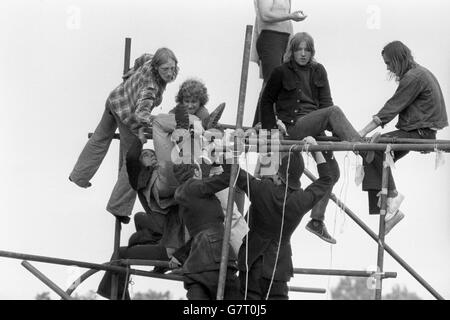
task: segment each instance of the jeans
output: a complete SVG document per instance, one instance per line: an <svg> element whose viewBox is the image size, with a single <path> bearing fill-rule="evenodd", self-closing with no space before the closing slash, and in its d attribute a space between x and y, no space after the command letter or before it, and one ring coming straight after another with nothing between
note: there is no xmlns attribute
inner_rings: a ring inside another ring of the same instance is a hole
<svg viewBox="0 0 450 320"><path fill-rule="evenodd" d="M287 47L289 39L289 34L270 30L262 30L257 40L256 45L257 52L261 62L261 66L263 77L263 85L261 91L262 92L274 68L282 64L283 60L283 57ZM253 123L253 127L257 123L261 121L260 117L260 113L259 100L258 101Z"/></svg>
<svg viewBox="0 0 450 320"><path fill-rule="evenodd" d="M375 153L374 160L369 164L363 160L365 174L362 185L363 191L368 191L369 207L369 214L379 214L378 200L377 193L381 190L382 182L383 158L384 151L376 151ZM436 131L426 128L424 129L419 129L410 131L398 130L386 133L380 137L408 138L413 139L436 139ZM390 195L395 196L397 192L396 187L391 170L388 170L388 196ZM409 151L394 151L394 161L397 161L409 153Z"/></svg>
<svg viewBox="0 0 450 320"><path fill-rule="evenodd" d="M362 141L361 137L348 120L340 108L336 106L332 106L311 112L308 114L297 119L294 125L287 125L287 130L290 138L298 140L302 139L308 136L321 136L325 130L331 131L336 136L342 140L351 142ZM330 168L333 181L332 185L325 195L313 208L311 212L311 216L313 219L323 221L325 216L325 212L333 186L338 180L340 176L339 167L337 162L334 158L332 152L323 152L324 157Z"/></svg>
<svg viewBox="0 0 450 320"><path fill-rule="evenodd" d="M138 245L131 247L119 247L119 259L140 259L151 260L168 261L169 259L166 252L166 248L160 245ZM111 297L111 288L113 271L106 271L101 281L97 290L98 294L108 299L112 298ZM126 283L128 281L127 277L125 273L118 273L118 299L120 299L124 296L126 300L129 300L130 298L128 291L128 287Z"/></svg>
<svg viewBox="0 0 450 320"><path fill-rule="evenodd" d="M95 174L100 166L108 150L117 128L119 128L121 153L119 161L119 172L118 179L114 187L106 208L112 214L118 216L130 216L136 199L136 193L131 187L129 183L125 162L126 152L131 144L137 137L121 122L115 117L107 104L100 122L91 137L86 144L81 153L69 177L71 181L82 187L86 188L90 186L89 182Z"/></svg>
<svg viewBox="0 0 450 320"><path fill-rule="evenodd" d="M247 300L265 300L270 284L270 279L262 277L262 257L259 257L254 263L251 267L248 273L248 282L246 285L247 275L245 271L240 271L239 275L240 285L240 289L241 299L245 299L245 292L247 288L247 294L246 296ZM288 287L286 281L274 280L271 288L269 296L269 300L288 300Z"/></svg>
<svg viewBox="0 0 450 320"><path fill-rule="evenodd" d="M184 286L187 291L186 295L188 300L216 300L217 294L219 274L219 270L212 271L208 271L189 274L185 274ZM224 300L237 300L239 297L239 282L235 270L228 268L226 276L224 292Z"/></svg>

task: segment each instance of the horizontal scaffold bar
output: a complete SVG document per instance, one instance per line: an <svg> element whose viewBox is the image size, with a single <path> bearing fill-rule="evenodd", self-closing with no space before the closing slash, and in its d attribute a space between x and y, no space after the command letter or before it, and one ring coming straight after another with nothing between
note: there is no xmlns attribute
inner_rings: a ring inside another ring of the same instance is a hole
<svg viewBox="0 0 450 320"><path fill-rule="evenodd" d="M162 274L148 271L132 269L127 267L107 264L99 264L73 260L36 255L25 254L0 250L0 257L2 257L46 263L70 266L77 266L83 268L132 274L133 275L178 281L183 281L184 276L177 274ZM118 262L126 264L130 262L135 262L141 265L156 266L164 266L169 264L165 261L131 259L125 259ZM323 293L324 289L316 288L292 287L292 291L314 293Z"/></svg>
<svg viewBox="0 0 450 320"><path fill-rule="evenodd" d="M439 145L444 144L450 144L450 140L445 140L439 139L435 140L431 139L413 139L407 138L385 137L380 137L378 141L379 143L390 144L435 144ZM345 142L336 137L328 136L318 136L314 138L320 144L324 142L331 143L341 142ZM280 141L280 144L287 145L296 144L301 141L295 140L285 139ZM145 134L147 139L152 140L152 134ZM117 133L112 137L115 139L120 139L120 135ZM369 142L371 137L362 138L365 142ZM260 138L253 138L251 139L257 141L251 143L261 143L256 140ZM235 128L229 125L226 126L233 130ZM88 138L90 138L93 133L88 133Z"/></svg>
<svg viewBox="0 0 450 320"><path fill-rule="evenodd" d="M376 275L376 271L368 271L350 270L328 269L322 269L300 268L294 268L294 274L320 275L339 276L365 277L370 277ZM378 274L384 278L397 278L397 272L384 272Z"/></svg>
<svg viewBox="0 0 450 320"><path fill-rule="evenodd" d="M398 144L366 143L347 143L331 144L307 145L303 142L299 142L291 145L279 145L269 146L271 145L264 146L263 150L268 152L275 151L285 152L290 150L293 151L308 151L312 152L321 151L385 151L389 145L391 150L392 151L407 151L428 152L432 152L438 149L439 151L450 152L450 144ZM248 145L248 149L246 145L246 152L251 152L262 151L261 146L253 145Z"/></svg>
<svg viewBox="0 0 450 320"><path fill-rule="evenodd" d="M292 286L288 286L289 291L296 292L309 293L313 293L324 294L326 293L326 289L320 288L312 288L302 287Z"/></svg>
<svg viewBox="0 0 450 320"><path fill-rule="evenodd" d="M9 258L33 261L45 263L56 264L70 266L77 266L83 268L100 270L116 272L121 273L126 273L133 274L141 276L164 279L182 281L182 276L178 275L170 274L163 274L147 271L132 269L125 267L116 265L108 264L99 264L73 260L63 259L51 257L18 253L0 250L0 256Z"/></svg>

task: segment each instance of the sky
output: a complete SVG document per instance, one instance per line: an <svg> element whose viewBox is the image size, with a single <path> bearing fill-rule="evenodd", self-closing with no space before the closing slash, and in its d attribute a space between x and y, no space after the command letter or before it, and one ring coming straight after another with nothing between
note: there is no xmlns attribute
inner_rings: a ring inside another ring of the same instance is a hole
<svg viewBox="0 0 450 320"><path fill-rule="evenodd" d="M118 162L118 141L113 142L89 189L82 189L68 181L68 176L87 139L100 120L108 93L121 82L125 37L132 37L131 59L164 46L171 48L179 60L180 72L175 82L168 85L163 102L153 113L168 112L175 104L175 95L182 81L190 77L197 77L205 82L210 96L209 111L223 101L228 106L220 122L235 125L238 100L246 25L254 24L253 0L201 0L129 1L5 0L0 2L0 38L3 44L0 53L0 109L4 119L0 128L2 154L0 161L0 250L101 263L108 261L113 250L114 220L105 208L117 176ZM445 0L413 1L390 0L308 0L302 1L292 0L292 8L302 10L309 16L304 22L294 23L294 32L306 31L315 38L316 59L327 68L334 103L341 107L356 129L361 129L392 95L397 84L389 79L380 53L383 46L394 40L401 40L411 48L417 62L431 70L439 80L448 109L450 102L450 3ZM448 195L450 188L450 161L435 170L435 154L412 153L398 163L394 171L398 190L406 196L401 208L407 217L386 237L386 242L444 297L450 299L450 201ZM326 224L338 241L333 247L305 230L308 217L304 218L292 237L294 267L364 270L376 266L377 247L375 242L330 202L326 216ZM33 299L37 293L50 290L20 265L20 260L0 258L0 299ZM340 152L336 154L341 170L341 178L333 191L374 230L378 230L378 218L368 215L367 197L354 182L355 165L358 160L353 153ZM396 284L403 285L426 300L434 298L391 258L385 254L385 270L398 272L398 278L385 280L383 286L386 293ZM85 270L77 268L30 262L64 290ZM244 125L251 124L261 84L256 64L250 63L245 104ZM175 298L186 297L182 283L135 277L132 292L151 290L161 291L170 290ZM330 289L339 282L337 277L295 276L289 285ZM96 289L101 276L99 272L87 280L75 291L80 294ZM290 293L290 299L330 299L329 295ZM121 242L124 246L135 227L131 224L123 226ZM439 139L450 139L450 129L446 128L438 133ZM380 131L394 131L394 120ZM315 171L313 160L308 160L308 167ZM306 178L302 178L303 187L310 183ZM134 212L142 210L138 203Z"/></svg>

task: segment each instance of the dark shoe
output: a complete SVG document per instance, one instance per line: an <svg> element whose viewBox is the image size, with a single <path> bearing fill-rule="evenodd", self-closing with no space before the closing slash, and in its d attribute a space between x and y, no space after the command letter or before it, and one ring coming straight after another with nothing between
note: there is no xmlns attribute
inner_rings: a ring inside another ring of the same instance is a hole
<svg viewBox="0 0 450 320"><path fill-rule="evenodd" d="M323 240L327 242L332 244L336 244L336 240L329 234L323 221L315 220L310 220L306 226L306 229L319 237Z"/></svg>
<svg viewBox="0 0 450 320"><path fill-rule="evenodd" d="M184 129L188 130L189 128L189 115L188 111L186 107L180 104L178 104L175 108L176 129Z"/></svg>
<svg viewBox="0 0 450 320"><path fill-rule="evenodd" d="M219 121L223 113L225 107L225 103L221 103L209 116L210 117L206 118L204 123L203 123L205 130L211 129L212 128L216 128Z"/></svg>
<svg viewBox="0 0 450 320"><path fill-rule="evenodd" d="M171 269L167 267L155 266L153 270L150 272L161 274L163 274L171 270Z"/></svg>
<svg viewBox="0 0 450 320"><path fill-rule="evenodd" d="M405 216L404 213L399 210L397 210L394 214L390 214L388 213L385 218L385 235L387 235L397 223L401 221L404 217Z"/></svg>
<svg viewBox="0 0 450 320"><path fill-rule="evenodd" d="M367 163L371 163L373 161L375 153L374 151L368 151L366 154L365 159ZM375 135L374 133L370 139L369 143L376 143L379 141L381 134L380 132L376 132Z"/></svg>
<svg viewBox="0 0 450 320"><path fill-rule="evenodd" d="M120 216L114 215L116 218L117 219L123 224L128 224L130 221L130 217L128 216Z"/></svg>

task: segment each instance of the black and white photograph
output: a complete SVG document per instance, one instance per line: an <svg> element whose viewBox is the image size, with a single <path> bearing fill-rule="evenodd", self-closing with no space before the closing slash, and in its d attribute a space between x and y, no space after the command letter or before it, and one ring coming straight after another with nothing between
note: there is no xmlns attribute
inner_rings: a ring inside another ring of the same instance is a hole
<svg viewBox="0 0 450 320"><path fill-rule="evenodd" d="M0 2L0 106L2 111L0 173L0 300L233 300L233 305L202 307L199 301L174 310L181 316L263 316L274 312L262 300L450 300L450 132L448 118L450 102L450 2L446 0L128 0L4 0Z"/></svg>

